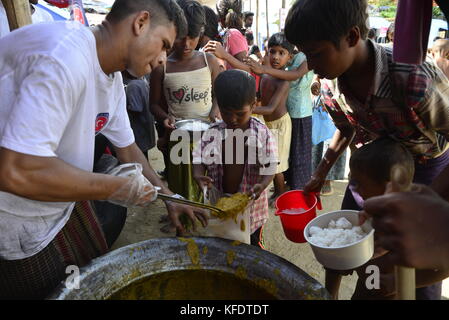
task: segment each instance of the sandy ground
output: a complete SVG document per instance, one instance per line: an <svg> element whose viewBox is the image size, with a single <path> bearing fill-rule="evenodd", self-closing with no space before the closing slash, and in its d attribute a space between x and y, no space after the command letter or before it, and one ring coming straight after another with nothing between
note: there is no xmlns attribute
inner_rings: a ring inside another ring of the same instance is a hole
<svg viewBox="0 0 449 320"><path fill-rule="evenodd" d="M324 285L324 269L315 259L309 244L299 244L291 242L285 237L280 220L274 213L273 209L264 231L266 249L275 254L282 257L296 265ZM156 203L145 209L140 209L131 211L128 217L127 222L121 235L114 245L112 249L116 249L131 244L149 239L176 236L173 234L164 234L159 230L162 225L159 222L160 216L165 213L165 207L159 200ZM333 195L322 198L323 204L323 210L318 214L339 210L343 196L347 183L346 181L335 181L333 185L335 192ZM340 290L340 299L345 300L350 299L354 290L357 279L357 275L351 275L343 278L342 284ZM161 153L154 148L149 154L150 163L155 170L162 170L164 166ZM443 289L443 295L447 300L449 297L449 278L444 282Z"/></svg>

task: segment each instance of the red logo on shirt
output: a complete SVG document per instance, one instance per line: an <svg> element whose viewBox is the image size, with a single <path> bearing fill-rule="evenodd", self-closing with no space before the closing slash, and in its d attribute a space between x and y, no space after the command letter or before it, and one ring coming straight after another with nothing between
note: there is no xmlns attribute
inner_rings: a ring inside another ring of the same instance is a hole
<svg viewBox="0 0 449 320"><path fill-rule="evenodd" d="M108 122L109 118L109 113L101 113L97 115L95 125L95 133L97 134L105 127Z"/></svg>

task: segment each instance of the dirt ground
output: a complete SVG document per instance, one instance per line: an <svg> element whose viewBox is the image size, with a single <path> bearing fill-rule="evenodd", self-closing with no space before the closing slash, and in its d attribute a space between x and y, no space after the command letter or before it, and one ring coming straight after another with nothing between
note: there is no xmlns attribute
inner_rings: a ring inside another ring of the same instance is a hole
<svg viewBox="0 0 449 320"><path fill-rule="evenodd" d="M275 254L291 262L296 265L318 281L324 285L324 269L315 259L312 250L308 244L299 244L291 242L285 237L279 217L274 216L274 210L272 209L271 214L264 231L266 249ZM132 210L129 214L126 224L119 238L112 249L116 249L131 244L155 238L172 237L176 234L165 234L160 231L161 224L159 222L160 216L166 213L165 207L159 199L156 203L147 208L143 209ZM323 209L319 214L339 210L347 183L347 181L333 181L334 195L322 197ZM357 279L357 275L351 275L343 278L342 284L340 290L340 300L348 300L352 296ZM154 149L149 152L150 163L155 170L162 170L164 166L161 153L158 150ZM449 278L443 283L443 295L447 300L449 297Z"/></svg>

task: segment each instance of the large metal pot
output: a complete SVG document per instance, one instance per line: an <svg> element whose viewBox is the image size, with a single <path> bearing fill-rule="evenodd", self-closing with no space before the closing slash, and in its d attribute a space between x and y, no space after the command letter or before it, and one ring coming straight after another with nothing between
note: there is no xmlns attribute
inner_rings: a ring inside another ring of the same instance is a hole
<svg viewBox="0 0 449 320"><path fill-rule="evenodd" d="M124 291L133 291L133 286L142 291L142 283L151 283L151 298L156 299L202 300L215 299L261 299L261 296L270 299L329 299L329 295L322 285L291 263L275 255L261 249L234 241L216 238L165 238L150 240L121 248L94 260L87 266L81 269L79 289L69 289L62 283L49 299L65 300L78 299L107 299ZM186 277L179 286L171 282L171 276L180 272L185 272ZM168 287L180 288L184 286L189 290L179 290L179 295L165 292ZM238 290L222 295L222 291L230 286ZM150 280L164 274L163 280L158 283ZM203 279L194 283L188 283L190 279ZM204 274L203 278L196 277L200 273ZM189 274L197 275L189 278ZM256 291L261 294L252 295ZM129 296L136 295L136 291Z"/></svg>

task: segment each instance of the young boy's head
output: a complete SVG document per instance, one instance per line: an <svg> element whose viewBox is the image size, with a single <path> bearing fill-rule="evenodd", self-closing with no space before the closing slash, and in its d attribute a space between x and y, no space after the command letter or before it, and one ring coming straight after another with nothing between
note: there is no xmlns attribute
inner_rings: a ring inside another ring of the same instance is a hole
<svg viewBox="0 0 449 320"><path fill-rule="evenodd" d="M400 165L406 170L408 182L411 183L414 175L414 160L411 154L404 145L389 138L381 138L362 147L353 153L350 160L351 179L355 185L356 189L362 198L366 199L384 194L387 183L391 181L391 171L396 165Z"/></svg>
<svg viewBox="0 0 449 320"><path fill-rule="evenodd" d="M205 9L198 1L192 0L177 0L178 5L180 6L183 11L187 21L188 28L186 37L177 39L174 44L174 50L183 55L189 55L196 49L199 42L200 38L204 32L206 23L205 13Z"/></svg>
<svg viewBox="0 0 449 320"><path fill-rule="evenodd" d="M310 70L314 70L320 77L332 80L342 75L350 68L354 61L357 52L356 48L360 41L366 39L368 31L368 22L367 5L366 0L298 0L293 6L288 15L286 22L285 33L288 40L299 48L306 55L308 65Z"/></svg>
<svg viewBox="0 0 449 320"><path fill-rule="evenodd" d="M229 70L221 73L216 79L214 85L214 90L217 101L223 120L227 125L229 129L247 129L248 124L256 102L256 82L254 77L250 74L244 71L238 70Z"/></svg>
<svg viewBox="0 0 449 320"><path fill-rule="evenodd" d="M276 33L271 36L268 42L268 50L270 61L271 66L276 69L284 69L285 67L292 57L293 53L296 47L288 41L284 33Z"/></svg>
<svg viewBox="0 0 449 320"><path fill-rule="evenodd" d="M434 59L441 58L448 59L449 57L449 40L445 39L437 39L434 43L432 49L431 47L431 52L432 56Z"/></svg>

